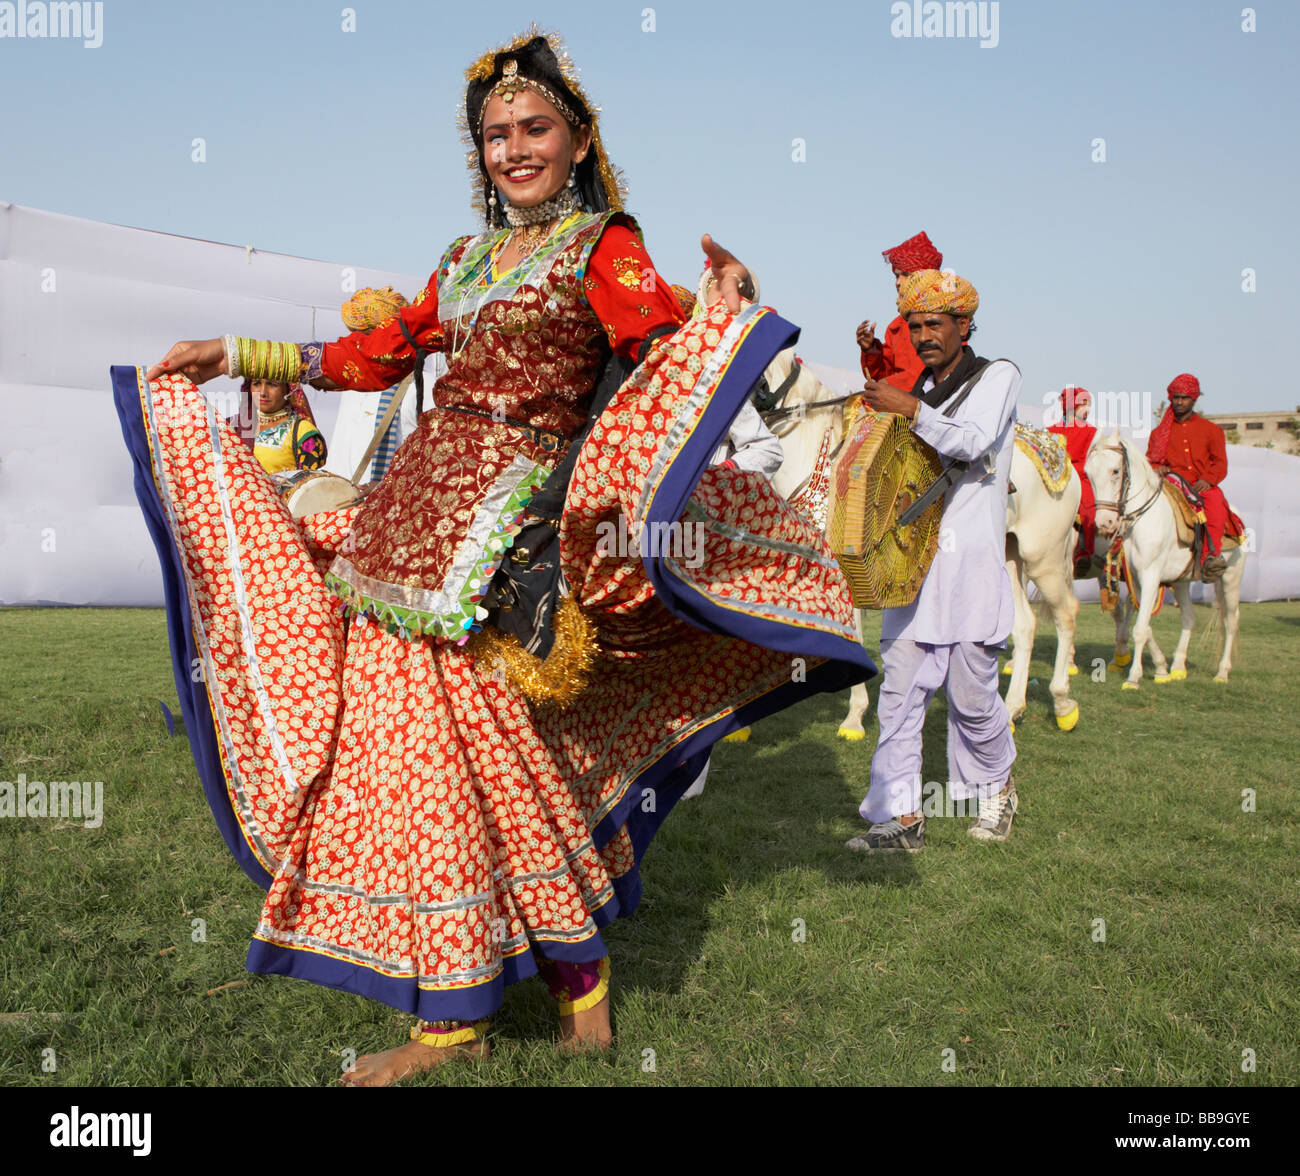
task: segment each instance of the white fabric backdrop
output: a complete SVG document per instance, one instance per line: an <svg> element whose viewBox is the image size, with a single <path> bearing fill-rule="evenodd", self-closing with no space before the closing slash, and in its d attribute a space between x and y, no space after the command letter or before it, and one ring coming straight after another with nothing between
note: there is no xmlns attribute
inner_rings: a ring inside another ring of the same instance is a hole
<svg viewBox="0 0 1300 1176"><path fill-rule="evenodd" d="M344 266L106 224L0 203L0 493L0 604L157 605L162 601L159 564L134 496L131 465L112 403L109 367L155 363L178 339L204 339L226 332L292 340L333 339L345 332L338 310L354 288L390 284L411 298L427 279L357 267L351 277ZM338 405L334 394L307 390L317 421L328 439ZM203 386L224 411L232 411L238 385L223 377Z"/></svg>
<svg viewBox="0 0 1300 1176"><path fill-rule="evenodd" d="M353 288L390 284L412 298L426 278L356 267L351 279L345 266L116 226L0 203L0 604L158 605L162 596L157 558L135 501L131 467L111 399L109 366L155 363L178 338L208 338L226 332L296 340L333 339L344 330L337 310ZM1226 491L1233 506L1254 531L1255 547L1244 579L1243 600L1300 597L1300 458L1249 447L1230 446ZM824 382L841 393L861 386L858 373L809 363ZM327 439L332 433L338 398L309 390L315 415ZM204 387L226 412L233 408L234 382L219 378ZM1042 406L1025 405L1021 419L1038 421Z"/></svg>

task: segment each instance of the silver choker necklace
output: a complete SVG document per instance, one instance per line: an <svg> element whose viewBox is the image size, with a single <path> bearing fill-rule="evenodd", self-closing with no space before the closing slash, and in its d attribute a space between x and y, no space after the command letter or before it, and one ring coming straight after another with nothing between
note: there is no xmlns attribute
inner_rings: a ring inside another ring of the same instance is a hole
<svg viewBox="0 0 1300 1176"><path fill-rule="evenodd" d="M524 207L506 203L504 207L505 216L510 225L517 228L547 223L553 220L565 217L581 208L578 192L573 187L566 187L550 199L534 206Z"/></svg>

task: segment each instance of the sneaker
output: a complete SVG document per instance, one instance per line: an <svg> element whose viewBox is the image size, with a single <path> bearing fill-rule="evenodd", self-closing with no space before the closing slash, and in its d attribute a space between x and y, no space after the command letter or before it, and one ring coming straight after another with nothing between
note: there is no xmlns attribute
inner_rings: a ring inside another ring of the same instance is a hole
<svg viewBox="0 0 1300 1176"><path fill-rule="evenodd" d="M1006 790L988 798L981 798L979 802L979 816L968 829L969 835L981 841L1005 841L1008 837L1014 816L1018 808L1018 796L1013 781Z"/></svg>
<svg viewBox="0 0 1300 1176"><path fill-rule="evenodd" d="M1201 569L1201 581L1208 583L1217 581L1223 576L1227 566L1226 560L1220 555L1209 555L1203 561Z"/></svg>
<svg viewBox="0 0 1300 1176"><path fill-rule="evenodd" d="M924 817L912 824L905 826L895 817L886 822L874 824L864 833L846 842L846 848L856 852L873 853L916 852L924 848Z"/></svg>

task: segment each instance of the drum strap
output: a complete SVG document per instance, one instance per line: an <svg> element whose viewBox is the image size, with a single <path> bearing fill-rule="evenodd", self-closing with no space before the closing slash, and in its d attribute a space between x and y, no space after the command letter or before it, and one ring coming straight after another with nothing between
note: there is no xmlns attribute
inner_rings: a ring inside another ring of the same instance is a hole
<svg viewBox="0 0 1300 1176"><path fill-rule="evenodd" d="M896 526L908 526L962 478L969 469L971 463L961 460L953 460L912 505L900 514ZM958 408L962 405L989 366L991 361L984 361L976 372L961 386L944 407L943 415L950 418L954 417Z"/></svg>
<svg viewBox="0 0 1300 1176"><path fill-rule="evenodd" d="M391 399L386 411L380 420L364 454L351 479L354 484L360 484L361 478L368 467L376 451L402 404L406 393L412 381L412 376L407 376L401 383Z"/></svg>

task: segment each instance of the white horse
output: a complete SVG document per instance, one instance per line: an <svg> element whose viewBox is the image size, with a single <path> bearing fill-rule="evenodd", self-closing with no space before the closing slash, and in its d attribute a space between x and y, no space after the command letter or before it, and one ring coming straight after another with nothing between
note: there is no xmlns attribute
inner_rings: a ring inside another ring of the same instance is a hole
<svg viewBox="0 0 1300 1176"><path fill-rule="evenodd" d="M1057 725L1063 731L1073 730L1081 718L1078 703L1070 697L1069 680L1079 602L1073 592L1072 569L1075 534L1073 525L1082 493L1080 481L1072 466L1065 486L1057 493L1049 489L1018 440L1014 450L1006 514L1006 567L1011 583L1015 610L1010 682L1005 700L1013 722L1025 712L1029 669L1037 618L1028 597L1028 582L1032 579L1051 612L1057 633L1057 650L1050 687Z"/></svg>
<svg viewBox="0 0 1300 1176"><path fill-rule="evenodd" d="M769 428L777 436L783 451L783 463L771 482L781 497L802 508L824 531L828 524L829 500L821 495L820 481L828 471L829 463L844 441L845 404L856 395L838 395L801 364L796 365L793 348L779 354L764 374L773 392L781 392L778 407L765 415ZM851 687L849 710L837 733L839 737L855 741L866 738L862 720L871 705L865 682ZM864 610L858 610L856 616L859 640L863 640Z"/></svg>
<svg viewBox="0 0 1300 1176"><path fill-rule="evenodd" d="M1012 679L1005 699L1013 721L1025 711L1029 666L1036 627L1036 613L1028 598L1028 581L1033 579L1057 626L1057 654L1051 686L1058 728L1068 731L1075 727L1081 714L1068 693L1068 679L1079 672L1075 663L1074 630L1080 605L1073 589L1073 553L1076 541L1074 523L1082 488L1073 468L1068 485L1058 494L1050 493L1040 478L1020 479L1023 468L1031 464L1017 445L1018 462L1013 461L1012 484L1015 490L1008 495L1006 565L1012 584L1015 612L1012 634L1012 655L1002 671ZM1136 604L1122 589L1114 611L1115 643L1110 669L1123 669L1132 663L1128 649L1129 631ZM1065 551L1063 578L1058 555ZM1061 679L1063 657L1066 680ZM1098 578L1096 571L1083 579Z"/></svg>
<svg viewBox="0 0 1300 1176"><path fill-rule="evenodd" d="M1160 684L1186 679L1186 655L1195 618L1189 587L1196 575L1191 548L1179 542L1175 513L1163 490L1163 481L1139 449L1116 432L1110 438L1094 442L1085 466L1096 496L1098 533L1107 536L1122 535L1124 555L1138 585L1139 601L1133 635L1133 659L1123 689L1138 689L1142 673L1142 654L1149 642L1156 672L1155 681ZM1214 681L1227 683L1239 622L1240 589L1244 571L1245 547L1225 541L1222 553L1228 566L1215 587L1218 609L1224 624L1224 647ZM1171 667L1152 638L1151 616L1165 586L1172 586L1183 624Z"/></svg>

